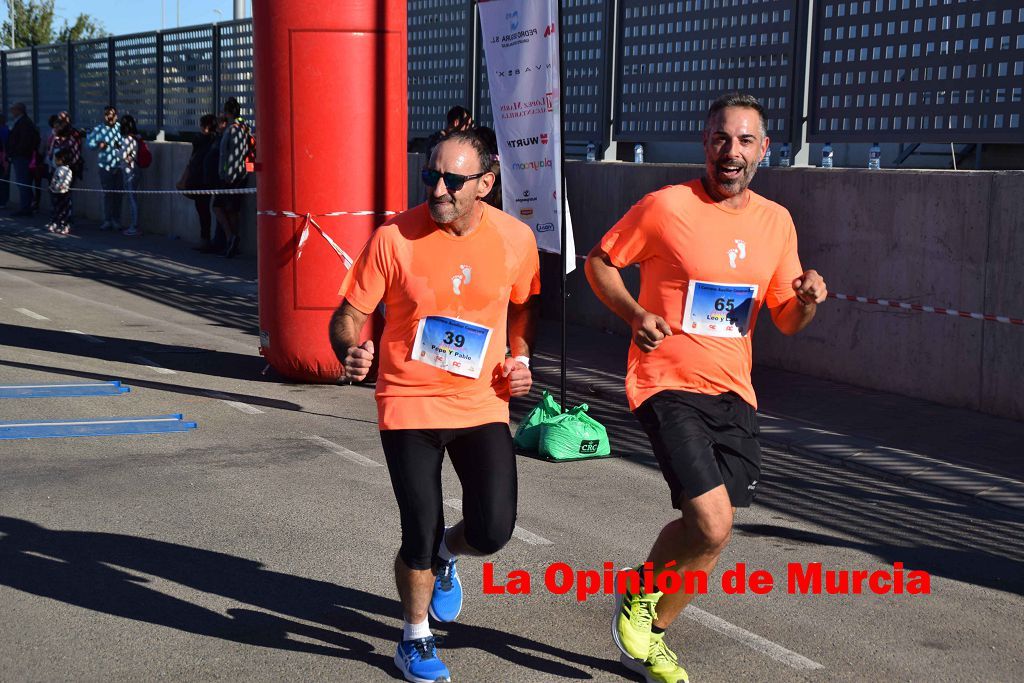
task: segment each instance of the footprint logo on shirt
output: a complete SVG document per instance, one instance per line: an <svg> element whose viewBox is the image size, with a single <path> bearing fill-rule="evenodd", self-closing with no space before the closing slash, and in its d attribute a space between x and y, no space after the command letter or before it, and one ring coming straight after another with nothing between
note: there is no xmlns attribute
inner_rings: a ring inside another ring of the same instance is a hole
<svg viewBox="0 0 1024 683"><path fill-rule="evenodd" d="M461 290L462 286L467 285L471 282L472 274L472 268L467 265L460 265L460 274L451 277L453 290L454 294L461 295Z"/></svg>
<svg viewBox="0 0 1024 683"><path fill-rule="evenodd" d="M746 256L746 243L742 240L734 240L736 247L727 251L731 268L735 269L737 266L737 258L742 261Z"/></svg>

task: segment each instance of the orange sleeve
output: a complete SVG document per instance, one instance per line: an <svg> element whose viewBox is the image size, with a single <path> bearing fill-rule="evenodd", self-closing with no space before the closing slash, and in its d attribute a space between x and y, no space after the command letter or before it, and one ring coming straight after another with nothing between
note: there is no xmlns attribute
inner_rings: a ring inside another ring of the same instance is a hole
<svg viewBox="0 0 1024 683"><path fill-rule="evenodd" d="M769 308L773 309L785 303L796 295L791 284L804 272L799 259L796 230L791 218L787 214L788 226L784 247L766 293L766 302Z"/></svg>
<svg viewBox="0 0 1024 683"><path fill-rule="evenodd" d="M601 248L609 257L612 264L618 268L645 261L653 255L657 249L656 240L650 239L660 232L659 225L661 218L661 213L657 206L657 200L653 194L648 194L631 208L603 237L600 244Z"/></svg>
<svg viewBox="0 0 1024 683"><path fill-rule="evenodd" d="M389 260L386 256L387 246L385 242L383 229L378 229L356 259L343 280L339 293L347 302L361 312L368 314L373 311L384 297L390 278Z"/></svg>
<svg viewBox="0 0 1024 683"><path fill-rule="evenodd" d="M513 303L520 304L524 303L532 296L540 293L539 253L531 230L529 240L523 240L523 249L527 251L521 262L519 271L516 275L513 284L510 298Z"/></svg>

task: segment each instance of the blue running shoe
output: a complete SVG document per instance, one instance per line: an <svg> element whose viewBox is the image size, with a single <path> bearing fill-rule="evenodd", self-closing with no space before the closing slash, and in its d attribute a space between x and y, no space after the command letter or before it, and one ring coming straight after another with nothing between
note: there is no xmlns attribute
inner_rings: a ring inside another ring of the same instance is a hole
<svg viewBox="0 0 1024 683"><path fill-rule="evenodd" d="M424 638L412 640L405 640L398 643L394 660L396 665L402 672L405 680L415 683L450 683L450 674L448 668L440 659L436 648L434 635Z"/></svg>
<svg viewBox="0 0 1024 683"><path fill-rule="evenodd" d="M442 622L450 622L455 620L461 611L463 600L463 591L456 567L457 558L453 558L447 562L445 562L438 568L428 612L436 620Z"/></svg>

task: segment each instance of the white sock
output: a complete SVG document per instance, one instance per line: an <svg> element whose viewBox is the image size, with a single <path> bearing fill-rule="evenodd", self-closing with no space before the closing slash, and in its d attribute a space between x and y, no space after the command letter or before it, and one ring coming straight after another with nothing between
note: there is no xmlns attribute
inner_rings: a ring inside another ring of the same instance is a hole
<svg viewBox="0 0 1024 683"><path fill-rule="evenodd" d="M456 557L455 553L451 552L447 545L446 540L447 534L451 528L446 526L438 552L439 558L445 562L447 562Z"/></svg>
<svg viewBox="0 0 1024 683"><path fill-rule="evenodd" d="M427 617L421 623L415 624L405 621L403 628L403 641L411 640L415 640L432 636Z"/></svg>

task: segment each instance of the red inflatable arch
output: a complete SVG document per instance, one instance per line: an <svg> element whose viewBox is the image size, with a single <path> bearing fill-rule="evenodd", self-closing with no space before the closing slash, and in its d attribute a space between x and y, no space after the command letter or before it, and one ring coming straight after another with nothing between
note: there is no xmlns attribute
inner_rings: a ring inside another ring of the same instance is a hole
<svg viewBox="0 0 1024 683"><path fill-rule="evenodd" d="M328 322L339 302L338 289L347 269L338 253L307 219L261 213L271 211L310 214L345 253L355 258L376 227L386 219L383 213L407 208L407 103L406 0L339 0L311 3L304 0L252 0L259 172L257 176L259 311L261 352L276 372L298 381L332 382L342 371L328 341ZM367 339L380 327L379 319L363 332ZM351 215L316 216L345 211Z"/></svg>

